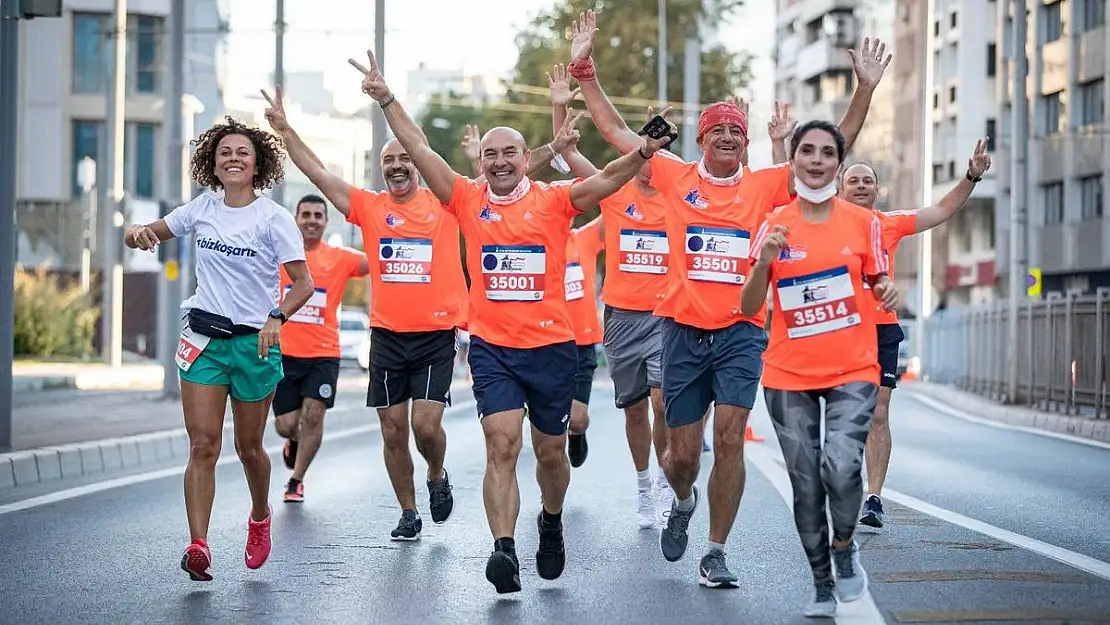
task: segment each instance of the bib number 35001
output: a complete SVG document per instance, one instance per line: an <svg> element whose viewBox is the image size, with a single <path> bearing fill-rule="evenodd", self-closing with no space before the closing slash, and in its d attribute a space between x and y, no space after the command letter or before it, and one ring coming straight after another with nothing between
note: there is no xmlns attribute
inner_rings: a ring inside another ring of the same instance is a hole
<svg viewBox="0 0 1110 625"><path fill-rule="evenodd" d="M515 301L532 302L543 300L545 287L546 259L544 246L521 246L487 245L482 247L482 268L486 297L492 301Z"/></svg>

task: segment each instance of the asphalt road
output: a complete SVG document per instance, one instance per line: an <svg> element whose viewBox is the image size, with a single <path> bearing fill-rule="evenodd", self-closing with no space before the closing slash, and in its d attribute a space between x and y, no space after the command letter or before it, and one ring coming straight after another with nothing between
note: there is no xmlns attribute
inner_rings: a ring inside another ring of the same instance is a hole
<svg viewBox="0 0 1110 625"><path fill-rule="evenodd" d="M179 473L14 511L0 503L0 623L173 623L806 623L800 612L810 593L809 574L786 500L791 495L770 424L759 406L753 423L766 442L749 444L747 486L738 523L727 545L730 565L742 581L740 590L709 590L696 585L697 561L706 548L708 515L700 508L691 526L691 546L684 560L668 564L659 553L657 532L638 530L635 524L635 479L624 438L623 421L599 372L592 410L590 459L574 473L564 516L569 561L561 579L544 582L534 572L535 518L540 506L528 444L519 462L522 504L517 539L524 592L499 597L484 578L484 562L492 546L480 499L485 447L468 396L445 419L456 504L454 516L442 527L430 523L423 485L417 491L425 519L423 541L393 544L388 535L400 514L385 474L374 417L352 413L332 423L331 435L355 426L362 432L327 441L306 481L306 504L282 505L279 493L288 474L275 454L272 490L275 513L273 556L263 569L249 572L241 561L249 499L240 467L233 461L220 466L211 534L215 582L191 583L177 565L187 537ZM968 423L929 411L906 397L895 399L895 455L889 487L944 509L1106 562L1108 451ZM859 533L874 599L841 606L840 623L1047 623L1110 622L1110 581L1037 552L1037 544L1015 545L890 500L887 529ZM339 403L357 402L358 390L344 390ZM712 457L703 456L702 492Z"/></svg>

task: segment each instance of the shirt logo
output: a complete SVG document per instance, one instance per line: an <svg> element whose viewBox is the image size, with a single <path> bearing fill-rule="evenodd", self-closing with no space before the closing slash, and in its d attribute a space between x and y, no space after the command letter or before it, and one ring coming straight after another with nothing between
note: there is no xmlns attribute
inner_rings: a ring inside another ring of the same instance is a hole
<svg viewBox="0 0 1110 625"><path fill-rule="evenodd" d="M210 250L227 256L252 257L257 256L257 251L249 248L230 246L219 240L206 237L196 239L196 245L198 249Z"/></svg>
<svg viewBox="0 0 1110 625"><path fill-rule="evenodd" d="M823 284L811 287L805 287L802 294L804 303L814 303L828 299L828 289Z"/></svg>
<svg viewBox="0 0 1110 625"><path fill-rule="evenodd" d="M801 260L807 257L807 247L803 245L793 245L782 248L778 259L783 262L791 262Z"/></svg>
<svg viewBox="0 0 1110 625"><path fill-rule="evenodd" d="M393 214L389 212L385 217L385 222L388 226L395 227L403 225L405 222L404 218Z"/></svg>
<svg viewBox="0 0 1110 625"><path fill-rule="evenodd" d="M655 241L653 238L648 238L640 237L635 240L635 248L638 252L640 250L648 251L653 250Z"/></svg>
<svg viewBox="0 0 1110 625"><path fill-rule="evenodd" d="M709 203L706 199L701 197L699 191L696 189L692 189L683 200L696 208L703 209L708 208Z"/></svg>
<svg viewBox="0 0 1110 625"><path fill-rule="evenodd" d="M415 248L411 246L396 246L386 245L381 248L381 254L383 259L392 260L394 259L401 260L414 258L415 254Z"/></svg>
<svg viewBox="0 0 1110 625"><path fill-rule="evenodd" d="M478 217L482 220L488 222L497 222L501 221L502 217L497 211L488 205L484 205L481 210Z"/></svg>
<svg viewBox="0 0 1110 625"><path fill-rule="evenodd" d="M843 255L848 256L852 255L852 250L847 246L845 246L841 251L842 256Z"/></svg>
<svg viewBox="0 0 1110 625"><path fill-rule="evenodd" d="M629 217L633 219L639 220L643 220L644 216L642 212L638 209L635 203L630 203L624 210L624 214Z"/></svg>
<svg viewBox="0 0 1110 625"><path fill-rule="evenodd" d="M688 248L690 251L697 252L704 250L711 253L727 253L729 249L729 241L718 239L711 237L704 241L700 236L691 236L688 242Z"/></svg>

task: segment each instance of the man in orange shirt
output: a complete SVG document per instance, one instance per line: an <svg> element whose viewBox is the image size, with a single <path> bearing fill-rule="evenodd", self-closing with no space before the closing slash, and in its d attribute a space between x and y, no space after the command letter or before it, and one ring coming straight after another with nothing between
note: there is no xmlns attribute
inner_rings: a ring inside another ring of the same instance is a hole
<svg viewBox="0 0 1110 625"><path fill-rule="evenodd" d="M852 164L844 172L839 194L841 198L863 207L875 210L882 226L883 249L890 262L890 276L894 276L894 264L897 248L901 239L936 227L952 218L965 206L981 176L989 169L991 163L987 148L990 137L978 141L969 162L965 177L935 205L916 210L906 210L882 212L874 208L878 192L877 178L873 169L865 163ZM895 310L886 311L879 307L875 309L878 344L878 356L881 369L881 384L865 451L868 493L860 523L880 529L884 524L884 513L881 495L887 473L892 447L892 440L889 424L889 410L892 393L898 382L898 346L905 338Z"/></svg>
<svg viewBox="0 0 1110 625"><path fill-rule="evenodd" d="M309 300L282 328L281 343L284 377L276 388L273 403L276 429L286 440L283 456L284 464L293 472L284 495L285 502L304 502L304 476L321 444L325 410L333 408L340 365L339 332L337 314L348 280L366 275L370 269L363 253L334 247L321 240L328 222L328 209L324 199L315 195L306 195L296 204L295 219L304 240L308 270L314 281L315 292ZM282 268L280 272L282 299L294 283Z"/></svg>
<svg viewBox="0 0 1110 625"><path fill-rule="evenodd" d="M667 151L651 161L653 185L665 194L667 240L669 244L668 291L653 313L663 318L662 389L669 437L664 468L675 496L660 537L660 548L667 561L681 560L688 546L688 525L701 497L696 482L700 469L705 412L714 404L714 462L708 485L710 523L708 551L699 563L699 583L712 588L736 587L737 578L726 565L724 546L735 519L746 479L743 455L744 436L750 411L755 401L762 368L761 356L766 345L765 306L750 315L741 314L739 303L740 290L747 273L751 237L769 212L791 202L794 176L789 164L756 171L742 167L748 143L748 119L733 101L709 105L701 114L696 140L704 155L700 162L688 163ZM626 154L639 138L630 130L601 89L590 54L596 34L596 15L587 11L572 27L570 74L577 79L595 126L610 145ZM872 94L890 58L882 59L886 46L865 39L863 53L852 53L858 85L841 125L850 145L862 127ZM793 126L787 110L777 106L770 130L774 141L785 140Z"/></svg>
<svg viewBox="0 0 1110 625"><path fill-rule="evenodd" d="M597 362L596 346L603 338L598 316L596 287L597 255L604 247L602 221L600 216L582 226L571 230L567 243L567 263L565 277L565 292L577 347L577 361L574 390L568 435L568 455L572 467L580 467L585 461L589 451L586 434L589 424L588 409Z"/></svg>
<svg viewBox="0 0 1110 625"><path fill-rule="evenodd" d="M429 493L429 509L434 523L445 523L453 511L452 485L444 465L447 442L441 419L449 401L455 354L456 328L465 321L466 286L459 261L460 253L458 222L428 190L420 188L417 173L407 152L395 140L384 145L380 159L388 191L379 193L357 189L328 171L288 124L279 90L275 99L264 93L270 105L265 114L272 127L281 134L291 159L351 223L361 228L364 245L376 257L369 267L371 279L371 358L367 405L376 408L381 424L384 461L401 510L401 517L390 537L395 540L420 540L423 524L417 508L409 439L410 421L417 448L427 463L426 483Z"/></svg>
<svg viewBox="0 0 1110 625"><path fill-rule="evenodd" d="M642 139L639 148L607 165L604 171L585 180L548 184L533 182L524 173L530 154L519 131L502 127L489 130L481 141L482 170L486 181L481 184L457 174L429 145L423 133L403 109L385 82L369 50L370 68L349 60L363 75L362 90L378 102L392 130L411 157L434 195L457 217L467 242L467 258L472 280L468 326L471 333L470 359L475 397L486 443L487 461L483 492L494 548L486 564L486 576L499 593L518 592L521 588L514 536L519 507L516 467L523 439L522 428L526 405L543 504L536 520L540 536L535 568L544 580L560 577L566 564L561 511L570 477L566 432L574 391L578 355L565 294L566 248L571 218L618 190L672 138L673 125L662 139ZM575 117L562 127L558 141L578 136L573 128Z"/></svg>

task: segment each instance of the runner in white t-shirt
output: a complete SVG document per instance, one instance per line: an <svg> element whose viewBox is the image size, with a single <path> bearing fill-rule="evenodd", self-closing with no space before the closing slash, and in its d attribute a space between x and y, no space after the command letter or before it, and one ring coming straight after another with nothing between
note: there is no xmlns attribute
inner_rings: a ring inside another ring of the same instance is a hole
<svg viewBox="0 0 1110 625"><path fill-rule="evenodd" d="M306 266L303 239L289 211L257 192L283 180L284 149L277 137L229 118L195 139L196 151L191 162L194 181L214 192L223 190L223 198L206 192L152 224L131 226L124 235L127 247L152 251L160 242L193 233L195 242L197 289L180 307L187 318L175 356L180 373L184 421L190 440L190 455L185 475L185 502L192 542L182 555L181 566L195 581L209 581L212 561L207 539L215 488L215 467L221 448L225 409L230 395L234 417L235 446L245 471L252 501L244 559L248 568L257 569L267 561L271 548L271 516L268 502L270 463L262 442L273 393L283 374L279 340L282 324L306 303L314 288ZM294 285L279 306L279 270L283 266Z"/></svg>

